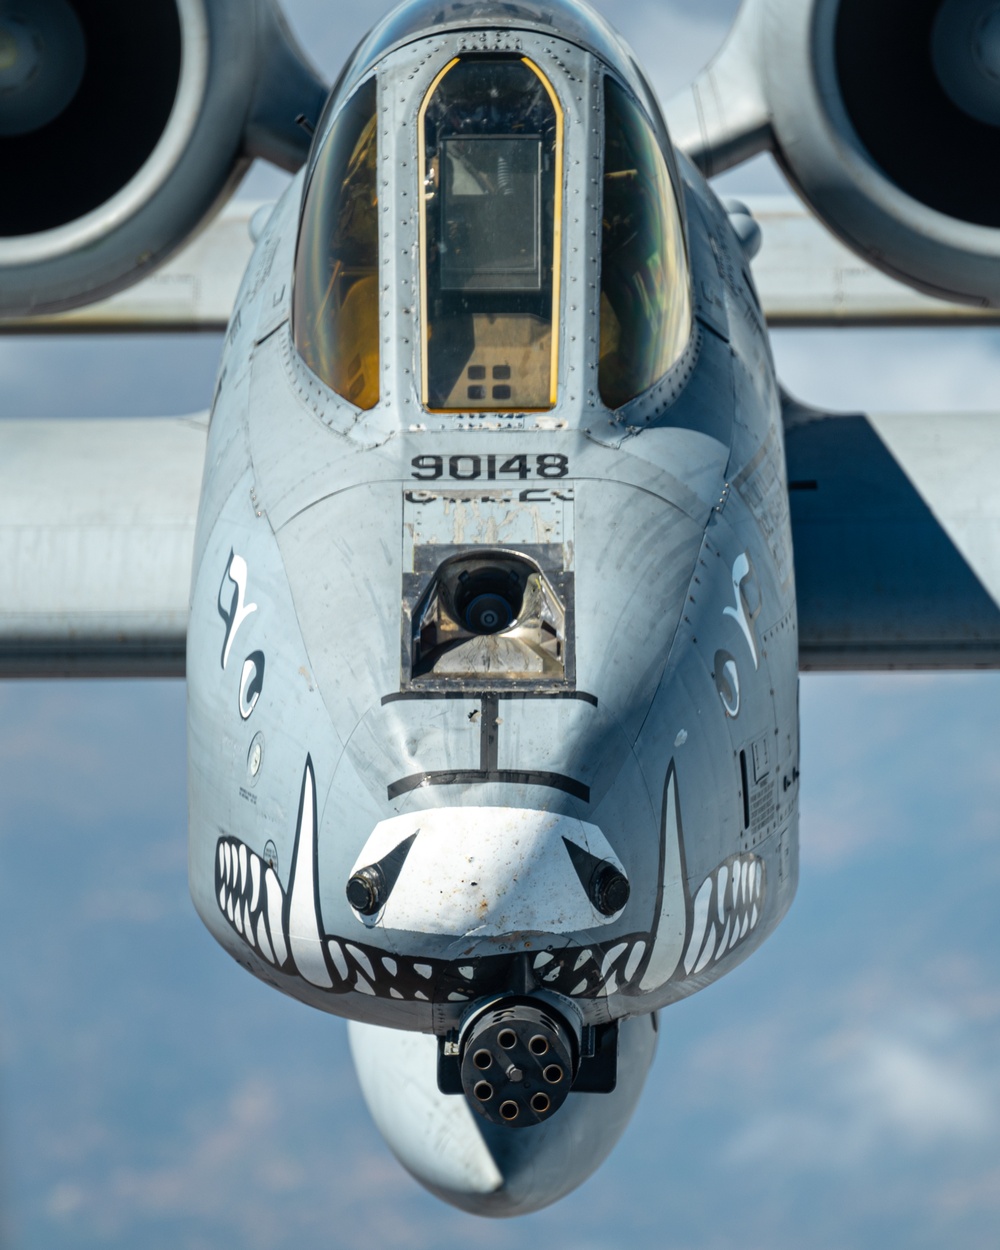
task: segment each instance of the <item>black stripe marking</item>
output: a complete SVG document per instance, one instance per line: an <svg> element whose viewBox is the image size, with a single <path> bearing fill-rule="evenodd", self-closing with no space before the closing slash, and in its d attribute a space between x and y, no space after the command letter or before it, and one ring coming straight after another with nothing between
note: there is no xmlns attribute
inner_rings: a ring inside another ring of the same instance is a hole
<svg viewBox="0 0 1000 1250"><path fill-rule="evenodd" d="M480 747L480 770L489 773L497 772L499 765L499 750L498 745L499 729L497 724L499 716L499 702L495 694L483 694L481 702L480 724L481 728Z"/></svg>
<svg viewBox="0 0 1000 1250"><path fill-rule="evenodd" d="M471 785L494 783L528 785L535 785L559 790L588 803L590 802L590 788L562 774L536 771L498 770L474 770L458 770L420 773L399 780L387 786L387 794L390 801L414 790L428 786Z"/></svg>
<svg viewBox="0 0 1000 1250"><path fill-rule="evenodd" d="M573 690L543 691L537 690L500 690L488 691L478 690L456 691L429 691L406 691L390 693L380 698L381 705L385 706L398 701L421 700L474 700L489 696L498 699L571 699L586 702L595 707L599 706L598 697L588 692Z"/></svg>

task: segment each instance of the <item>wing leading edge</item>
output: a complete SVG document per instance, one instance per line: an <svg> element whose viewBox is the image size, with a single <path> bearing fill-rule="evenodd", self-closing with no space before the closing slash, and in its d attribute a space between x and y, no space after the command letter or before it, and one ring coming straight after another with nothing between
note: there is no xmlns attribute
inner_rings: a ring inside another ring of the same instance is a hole
<svg viewBox="0 0 1000 1250"><path fill-rule="evenodd" d="M0 423L0 586L0 677L183 676L193 544L207 433L207 414L187 418L126 420L6 420Z"/></svg>
<svg viewBox="0 0 1000 1250"><path fill-rule="evenodd" d="M995 414L953 414L831 415L785 399L786 446L799 613L800 667L804 670L965 669L1000 667L1000 502L995 491L995 466L1000 460L1000 418Z"/></svg>
<svg viewBox="0 0 1000 1250"><path fill-rule="evenodd" d="M785 400L786 443L799 610L800 668L818 671L1000 667L1000 503L994 489L993 468L1000 460L1000 418L992 414L832 415ZM207 432L207 416L189 418L91 421L4 421L0 426L0 617L0 677L108 676L183 676L192 551Z"/></svg>
<svg viewBox="0 0 1000 1250"><path fill-rule="evenodd" d="M763 246L752 267L764 314L771 327L991 324L1000 320L1000 311L931 298L885 276L840 243L800 201L790 196L742 197L763 231ZM254 201L232 201L201 235L163 268L120 294L68 313L0 320L0 333L77 332L224 332L252 251L251 226L256 213L266 213L267 206Z"/></svg>

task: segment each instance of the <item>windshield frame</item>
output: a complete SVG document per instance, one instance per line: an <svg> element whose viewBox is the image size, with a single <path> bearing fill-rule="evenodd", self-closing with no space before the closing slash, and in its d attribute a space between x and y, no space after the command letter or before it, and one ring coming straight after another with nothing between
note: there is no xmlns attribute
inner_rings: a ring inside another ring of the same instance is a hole
<svg viewBox="0 0 1000 1250"><path fill-rule="evenodd" d="M421 369L420 390L421 404L427 412L549 412L558 402L561 343L561 324L564 222L564 194L566 125L565 110L551 81L532 58L524 54L508 58L501 58L495 53L470 53L453 56L434 77L422 100L417 119L419 199L419 253ZM547 403L527 406L496 400L487 408L466 405L442 408L431 403L430 319L429 216L428 198L425 192L427 172L427 114L446 76L459 65L478 61L496 63L498 59L509 59L512 64L522 64L534 74L543 87L554 110L555 122L550 324L549 377Z"/></svg>

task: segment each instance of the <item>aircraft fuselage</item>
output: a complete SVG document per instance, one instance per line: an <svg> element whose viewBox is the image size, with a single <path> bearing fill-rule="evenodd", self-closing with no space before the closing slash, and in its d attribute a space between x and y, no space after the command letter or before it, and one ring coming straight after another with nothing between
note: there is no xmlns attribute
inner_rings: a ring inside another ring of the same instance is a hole
<svg viewBox="0 0 1000 1250"><path fill-rule="evenodd" d="M779 400L767 335L743 251L723 207L694 168L670 149L650 91L621 52L524 25L394 32L356 56L328 106L309 165L276 206L257 244L230 325L211 423L196 550L188 649L191 891L201 916L218 941L255 976L317 1008L372 1024L453 1036L476 1007L504 994L537 995L591 1027L652 1011L700 989L742 961L780 922L797 881L798 724L796 611ZM676 358L654 384L616 406L606 324L610 195L635 170L609 170L611 91L634 102L662 150L685 228L688 320ZM375 130L351 160L371 159L377 199L351 211L378 219L377 266L353 288L354 326L377 328L339 390L319 378L297 345L294 282L304 184L320 176L325 135L365 89L375 103ZM531 150L508 121L479 121L474 135L448 115L432 133L436 93L471 63L467 77L542 83L530 106L559 122L530 121ZM474 250L477 229L525 258L517 292L496 295L496 315L482 302L500 281ZM551 294L555 324L520 311L498 338L505 309L540 309ZM532 235L531 193L558 216ZM470 161L500 169L499 184L469 182ZM498 198L521 168L521 197ZM450 339L470 334L456 368ZM534 400L516 406L520 377ZM502 223L519 210L528 225Z"/></svg>

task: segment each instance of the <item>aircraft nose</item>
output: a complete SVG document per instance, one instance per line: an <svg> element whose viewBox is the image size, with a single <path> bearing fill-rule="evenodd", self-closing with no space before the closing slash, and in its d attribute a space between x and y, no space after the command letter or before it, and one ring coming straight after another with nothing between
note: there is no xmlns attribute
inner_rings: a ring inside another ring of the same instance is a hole
<svg viewBox="0 0 1000 1250"><path fill-rule="evenodd" d="M624 867L599 827L572 816L533 809L473 806L436 808L387 819L375 828L355 862L346 886L349 903L368 926L459 937L494 938L523 932L560 934L592 929L609 924L620 915L628 901L629 887Z"/></svg>
<svg viewBox="0 0 1000 1250"><path fill-rule="evenodd" d="M560 1113L523 1131L491 1122L471 1110L465 1097L442 1094L437 1081L438 1039L431 1035L349 1022L351 1050L363 1095L378 1129L402 1165L427 1189L455 1207L481 1216L497 1218L524 1215L544 1208L575 1189L601 1164L619 1139L638 1101L656 1050L657 1026L653 1016L643 1015L621 1020L618 1044L618 1080L612 1092L600 1094L571 1091Z"/></svg>

